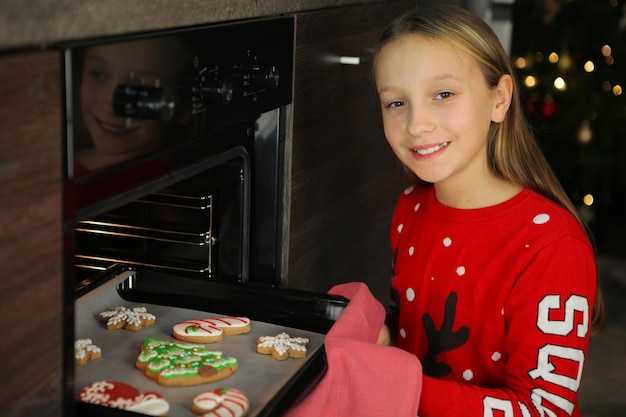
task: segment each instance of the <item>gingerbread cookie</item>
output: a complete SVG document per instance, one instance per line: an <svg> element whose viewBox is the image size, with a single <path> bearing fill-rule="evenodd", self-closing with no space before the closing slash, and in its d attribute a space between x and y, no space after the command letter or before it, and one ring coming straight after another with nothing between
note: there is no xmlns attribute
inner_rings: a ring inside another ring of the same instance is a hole
<svg viewBox="0 0 626 417"><path fill-rule="evenodd" d="M222 335L234 335L248 333L251 327L249 319L244 317L224 317L222 318L200 319L195 319L178 323L173 326L173 336L178 339L183 341L195 343L212 343L222 341Z"/></svg>
<svg viewBox="0 0 626 417"><path fill-rule="evenodd" d="M242 391L235 389L218 388L218 389L205 391L194 398L192 405L192 411L196 414L206 417L242 417L248 414L249 406L249 402L246 396Z"/></svg>
<svg viewBox="0 0 626 417"><path fill-rule="evenodd" d="M97 346L93 345L91 339L80 339L75 341L74 345L75 359L75 363L78 365L83 365L88 361L97 359L101 357L101 349Z"/></svg>
<svg viewBox="0 0 626 417"><path fill-rule="evenodd" d="M211 382L225 378L233 374L238 369L238 363L235 358L223 357L221 352L209 351L202 345L151 338L146 338L143 343L142 350L136 361L136 367L144 371L147 376L156 380L159 384L167 386L183 386L196 385Z"/></svg>
<svg viewBox="0 0 626 417"><path fill-rule="evenodd" d="M94 383L90 386L84 387L79 396L79 400L88 403L96 404L114 408L122 409L152 416L165 416L169 410L169 403L159 394L154 392L140 393L137 389L130 385L120 382L100 381Z"/></svg>
<svg viewBox="0 0 626 417"><path fill-rule="evenodd" d="M306 348L309 341L307 338L297 337L291 337L286 333L284 332L272 337L268 336L260 337L257 341L257 352L263 354L270 354L277 360L284 360L290 357L293 358L302 358L306 356Z"/></svg>
<svg viewBox="0 0 626 417"><path fill-rule="evenodd" d="M128 308L121 306L114 309L100 313L99 317L101 322L106 323L108 329L112 330L113 329L125 328L127 330L131 330L135 331L147 326L153 325L157 318L152 314L148 313L145 307Z"/></svg>

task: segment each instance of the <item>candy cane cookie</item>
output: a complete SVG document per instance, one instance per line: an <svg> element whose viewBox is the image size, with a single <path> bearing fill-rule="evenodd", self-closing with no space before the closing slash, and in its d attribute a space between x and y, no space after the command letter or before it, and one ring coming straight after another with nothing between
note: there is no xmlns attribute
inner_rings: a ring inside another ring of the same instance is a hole
<svg viewBox="0 0 626 417"><path fill-rule="evenodd" d="M231 388L219 388L217 389L205 391L194 398L192 405L192 411L196 414L202 417L242 417L247 415L249 408L249 402L245 394L239 390Z"/></svg>
<svg viewBox="0 0 626 417"><path fill-rule="evenodd" d="M222 335L235 335L247 333L251 330L250 320L245 317L220 317L222 318L200 319L195 319L177 323L173 327L172 333L174 337L185 342L196 343L213 343L222 341Z"/></svg>

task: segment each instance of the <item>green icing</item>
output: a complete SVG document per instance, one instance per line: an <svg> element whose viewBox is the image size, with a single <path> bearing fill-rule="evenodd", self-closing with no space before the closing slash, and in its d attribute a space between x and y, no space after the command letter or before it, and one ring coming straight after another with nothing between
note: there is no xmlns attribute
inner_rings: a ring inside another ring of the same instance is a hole
<svg viewBox="0 0 626 417"><path fill-rule="evenodd" d="M218 371L226 367L235 366L239 363L233 357L223 358L221 352L209 351L202 345L194 344L151 338L145 338L143 344L143 348L137 359L139 363L143 364L148 363L147 368L149 372L159 373L161 377L168 379L183 376L194 376L198 374L199 367L210 366Z"/></svg>

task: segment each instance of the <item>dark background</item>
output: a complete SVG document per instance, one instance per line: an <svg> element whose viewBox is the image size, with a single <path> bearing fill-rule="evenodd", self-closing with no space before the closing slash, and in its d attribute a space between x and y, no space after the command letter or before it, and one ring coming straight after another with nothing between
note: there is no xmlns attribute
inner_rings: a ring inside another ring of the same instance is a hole
<svg viewBox="0 0 626 417"><path fill-rule="evenodd" d="M538 84L533 88L522 87L522 93L527 112L545 154L573 201L579 206L593 233L600 254L626 258L626 220L623 214L626 207L626 42L624 8L625 0L518 0L515 4L511 54L514 61L519 57L525 58L526 68L517 68L520 84L528 74L536 78ZM554 78L561 76L568 85L564 91L558 91L553 86ZM592 136L590 141L583 143L578 139L582 128L588 127ZM583 205L582 196L592 194L595 202L590 206ZM590 73L584 71L583 66L586 61L592 61L596 68ZM553 51L559 55L558 63L551 63L548 58ZM604 45L611 46L610 58L601 53ZM616 96L612 89L616 86L624 88L624 93Z"/></svg>
<svg viewBox="0 0 626 417"><path fill-rule="evenodd" d="M527 65L516 70L522 88L522 97L529 119L544 153L571 198L590 227L596 244L599 278L607 313L606 327L602 332L592 335L580 392L581 411L585 417L626 416L626 273L626 116L626 0L517 0L514 5L511 56L515 64L521 56ZM555 77L563 77L568 87L560 92L553 87ZM537 82L535 87L523 87L526 76L534 76ZM594 72L586 72L582 67L587 60L594 62ZM591 194L594 199L592 206L583 204L583 196ZM551 63L548 58L553 51L560 55L557 63ZM602 54L603 45L611 46L610 57ZM621 95L616 95L613 90L617 86L625 90ZM590 140L580 141L580 133L585 133Z"/></svg>

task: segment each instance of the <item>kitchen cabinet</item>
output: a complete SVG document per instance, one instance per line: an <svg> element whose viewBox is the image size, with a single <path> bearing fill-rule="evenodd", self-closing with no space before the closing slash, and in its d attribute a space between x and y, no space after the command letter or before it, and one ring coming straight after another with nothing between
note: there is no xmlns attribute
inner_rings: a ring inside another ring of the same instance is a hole
<svg viewBox="0 0 626 417"><path fill-rule="evenodd" d="M0 415L8 417L36 416L61 416L62 388L62 350L63 300L61 238L62 216L61 192L62 160L61 154L62 138L61 61L59 51L7 54L0 56L0 227L0 329L2 336L0 347L2 388L0 392Z"/></svg>
<svg viewBox="0 0 626 417"><path fill-rule="evenodd" d="M394 206L404 186L400 167L384 137L380 112L373 84L370 77L372 52L378 33L395 17L415 5L412 1L389 1L380 3L339 8L298 14L296 18L296 44L291 154L290 218L289 247L287 274L288 286L326 292L335 283L350 281L365 281L380 300L386 302L391 275L391 257L389 241L389 227ZM348 57L351 62L358 58L358 65L340 64L340 57Z"/></svg>

